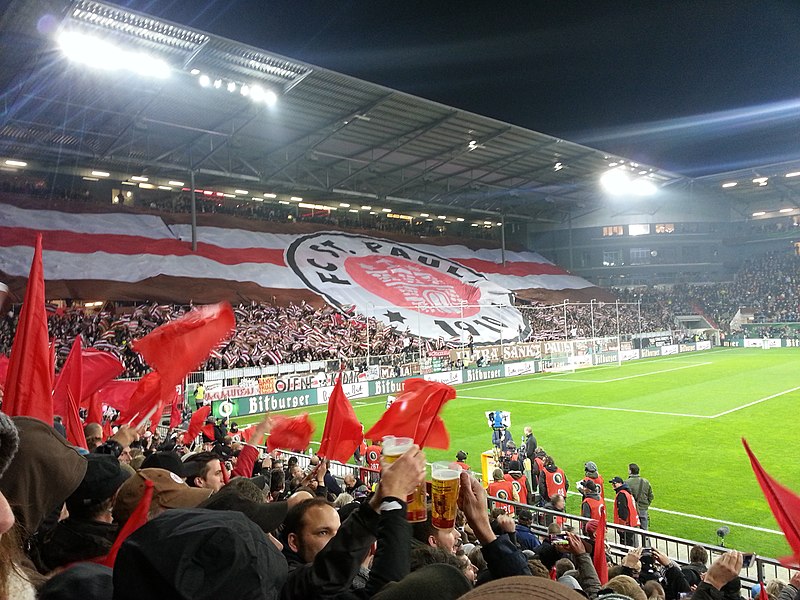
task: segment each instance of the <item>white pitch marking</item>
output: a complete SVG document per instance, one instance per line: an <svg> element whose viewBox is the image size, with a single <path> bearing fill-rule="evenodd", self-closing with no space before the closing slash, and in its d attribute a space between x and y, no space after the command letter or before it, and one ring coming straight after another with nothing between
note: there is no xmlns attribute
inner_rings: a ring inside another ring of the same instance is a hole
<svg viewBox="0 0 800 600"><path fill-rule="evenodd" d="M800 386L798 386L793 388L765 397L717 414L710 417L710 418L715 419L732 413L758 404L777 397L800 390Z"/></svg>
<svg viewBox="0 0 800 600"><path fill-rule="evenodd" d="M713 364L712 362L705 362L701 363L695 363L673 368L654 371L638 374L602 380L569 379L563 378L555 380L557 381L587 383L609 383L658 374L701 366L705 366ZM542 378L546 380L550 378Z"/></svg>
<svg viewBox="0 0 800 600"><path fill-rule="evenodd" d="M467 399L485 400L500 403L505 403L503 402L563 407L583 409L589 409L636 413L669 416L674 416L691 418L708 419L712 417L705 415L701 415L656 411L652 411L640 409L632 409L626 408L576 404L525 400L503 399L484 397L467 396L461 395L460 398Z"/></svg>

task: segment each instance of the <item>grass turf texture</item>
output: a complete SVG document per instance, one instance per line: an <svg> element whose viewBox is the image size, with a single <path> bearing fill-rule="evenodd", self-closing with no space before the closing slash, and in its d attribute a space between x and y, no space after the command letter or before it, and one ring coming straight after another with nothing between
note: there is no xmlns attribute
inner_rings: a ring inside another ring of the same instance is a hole
<svg viewBox="0 0 800 600"><path fill-rule="evenodd" d="M652 507L774 530L778 529L756 480L739 438L745 436L767 472L800 494L800 465L796 429L800 389L785 393L800 385L800 350L790 349L721 349L580 370L573 373L547 374L457 385L458 397L445 405L442 415L452 439L449 451L426 449L427 461L452 459L458 449L467 450L472 469L480 470L480 452L491 448L491 433L483 412L496 409L511 411L513 438L518 443L525 425L531 425L538 441L566 472L574 492L585 461L593 460L606 481L617 475L627 478L627 464L635 461L653 486L655 499ZM716 545L719 523L650 510L650 526L653 531ZM790 554L784 536L731 525L726 546L773 557ZM368 429L384 411L385 396L354 401L355 412ZM293 411L294 415L308 410L316 426L314 440L319 440L325 420L325 407ZM567 502L567 512L580 513L579 497L570 495ZM241 423L254 422L258 417L236 419ZM606 484L606 499L613 497L613 490Z"/></svg>

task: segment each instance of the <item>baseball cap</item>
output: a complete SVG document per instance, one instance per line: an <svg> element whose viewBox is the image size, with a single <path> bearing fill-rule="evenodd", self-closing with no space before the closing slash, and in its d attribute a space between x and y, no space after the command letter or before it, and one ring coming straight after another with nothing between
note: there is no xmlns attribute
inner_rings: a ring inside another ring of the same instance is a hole
<svg viewBox="0 0 800 600"><path fill-rule="evenodd" d="M212 490L201 488L192 488L185 484L179 476L167 470L158 468L147 468L139 471L125 482L119 490L112 514L115 521L120 522L126 521L136 508L144 495L146 487L145 480L151 481L154 487L153 496L153 502L164 508L195 508L212 494Z"/></svg>
<svg viewBox="0 0 800 600"><path fill-rule="evenodd" d="M67 509L71 512L77 512L79 507L88 506L99 503L111 498L120 487L131 476L128 472L122 469L118 459L111 455L89 453L86 458L87 462L87 468L83 479L76 490L66 499Z"/></svg>
<svg viewBox="0 0 800 600"><path fill-rule="evenodd" d="M582 481L582 487L586 490L591 493L595 493L599 491L598 487L594 481L590 480L586 480Z"/></svg>
<svg viewBox="0 0 800 600"><path fill-rule="evenodd" d="M598 471L596 463L592 461L589 461L584 464L585 471L597 472Z"/></svg>
<svg viewBox="0 0 800 600"><path fill-rule="evenodd" d="M621 477L617 476L613 478L610 481L611 484L618 483L622 484L624 481Z"/></svg>

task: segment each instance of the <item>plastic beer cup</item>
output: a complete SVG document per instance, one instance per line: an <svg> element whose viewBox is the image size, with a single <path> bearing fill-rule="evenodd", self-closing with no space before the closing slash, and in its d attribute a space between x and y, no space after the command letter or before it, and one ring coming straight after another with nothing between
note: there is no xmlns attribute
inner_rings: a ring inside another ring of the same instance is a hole
<svg viewBox="0 0 800 600"><path fill-rule="evenodd" d="M457 500L459 495L461 466L456 463L446 462L434 462L431 468L432 479L431 494L432 525L439 529L450 529L454 528L457 509Z"/></svg>
<svg viewBox="0 0 800 600"><path fill-rule="evenodd" d="M425 521L427 516L426 501L426 493L425 482L423 482L407 497L407 520L412 523ZM397 458L409 450L413 445L413 439L406 437L384 436L382 444L382 455L385 462L389 464L393 463Z"/></svg>

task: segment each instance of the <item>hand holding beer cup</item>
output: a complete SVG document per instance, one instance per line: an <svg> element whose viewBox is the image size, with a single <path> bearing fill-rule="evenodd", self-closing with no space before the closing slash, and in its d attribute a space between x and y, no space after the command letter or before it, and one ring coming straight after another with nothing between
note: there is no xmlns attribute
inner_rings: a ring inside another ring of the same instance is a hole
<svg viewBox="0 0 800 600"><path fill-rule="evenodd" d="M452 529L455 524L455 518L457 510L457 502L459 494L461 466L456 463L444 462L434 462L431 469L432 479L431 493L432 505L432 525L439 529Z"/></svg>
<svg viewBox="0 0 800 600"><path fill-rule="evenodd" d="M458 496L458 507L464 512L467 522L482 545L490 544L497 536L492 531L489 521L487 502L487 495L480 482L467 472L461 472L460 477L460 490Z"/></svg>
<svg viewBox="0 0 800 600"><path fill-rule="evenodd" d="M412 444L411 448L390 463L384 463L381 473L381 477L377 492L378 496L404 498L411 494L415 489L425 478L425 456L418 446Z"/></svg>
<svg viewBox="0 0 800 600"><path fill-rule="evenodd" d="M396 489L394 494L387 491L379 491L379 495L406 498L407 505L407 520L412 523L424 521L427 517L425 479L425 462L423 453L411 438L406 437L384 436L382 444L382 453L381 460L382 464L381 481L382 486L384 480L398 462L411 462L411 465L402 466L403 470L408 469L416 474L409 479L414 479L414 484L406 493ZM397 487L398 483L391 480L386 486Z"/></svg>

